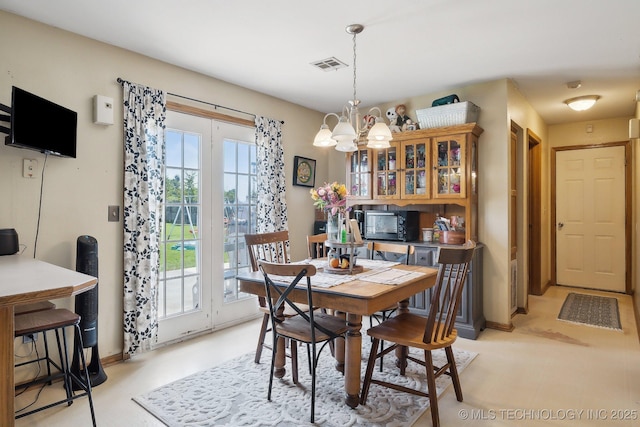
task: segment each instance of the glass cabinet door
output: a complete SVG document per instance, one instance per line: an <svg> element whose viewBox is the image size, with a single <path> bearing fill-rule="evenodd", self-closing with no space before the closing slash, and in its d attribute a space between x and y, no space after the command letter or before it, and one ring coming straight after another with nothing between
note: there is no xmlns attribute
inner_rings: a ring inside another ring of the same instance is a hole
<svg viewBox="0 0 640 427"><path fill-rule="evenodd" d="M360 148L356 151L348 154L347 165L348 165L347 174L348 183L347 187L349 192L349 198L354 199L371 199L371 178L372 170L370 162L370 157L371 153L369 149L364 148Z"/></svg>
<svg viewBox="0 0 640 427"><path fill-rule="evenodd" d="M452 136L454 137L440 138L435 139L433 159L434 163L433 167L434 171L434 198L445 198L449 197L464 198L466 190L465 185L464 157L465 153L465 143L464 136Z"/></svg>
<svg viewBox="0 0 640 427"><path fill-rule="evenodd" d="M380 199L395 199L399 198L399 193L397 185L399 184L398 180L397 159L398 150L397 146L392 145L391 148L373 151L376 163L375 162L374 187L374 197Z"/></svg>
<svg viewBox="0 0 640 427"><path fill-rule="evenodd" d="M402 151L402 163L401 168L403 171L403 181L401 191L401 198L429 198L430 196L427 171L429 170L428 141L420 142L404 143Z"/></svg>

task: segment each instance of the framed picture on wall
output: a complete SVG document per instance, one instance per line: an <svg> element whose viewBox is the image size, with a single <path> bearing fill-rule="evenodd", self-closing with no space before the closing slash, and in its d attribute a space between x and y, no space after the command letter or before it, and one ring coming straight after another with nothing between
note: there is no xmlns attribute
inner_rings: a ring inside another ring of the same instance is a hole
<svg viewBox="0 0 640 427"><path fill-rule="evenodd" d="M315 160L302 157L298 156L294 156L293 179L293 185L303 186L308 187L314 187L315 183L315 176L316 162Z"/></svg>

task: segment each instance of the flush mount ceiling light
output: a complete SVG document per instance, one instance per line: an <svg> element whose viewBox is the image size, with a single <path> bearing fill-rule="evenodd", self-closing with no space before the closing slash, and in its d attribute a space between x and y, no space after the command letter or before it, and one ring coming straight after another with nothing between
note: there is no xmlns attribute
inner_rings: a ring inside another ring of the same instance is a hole
<svg viewBox="0 0 640 427"><path fill-rule="evenodd" d="M571 108L576 111L583 111L588 109L592 107L601 96L595 95L587 95L568 99L563 102Z"/></svg>
<svg viewBox="0 0 640 427"><path fill-rule="evenodd" d="M353 98L343 108L341 117L334 113L328 113L324 118L322 126L314 139L313 145L323 147L335 146L335 150L346 152L357 151L357 141L367 133L368 147L377 149L390 147L389 142L392 138L391 132L388 126L383 122L381 110L376 107L369 110L367 123L374 121L374 125L369 129L361 119L358 107L360 103L356 95L356 35L362 32L364 28L361 24L353 24L346 27L346 32L353 35ZM338 117L338 122L332 132L325 121L330 116ZM377 115L372 114L377 111Z"/></svg>

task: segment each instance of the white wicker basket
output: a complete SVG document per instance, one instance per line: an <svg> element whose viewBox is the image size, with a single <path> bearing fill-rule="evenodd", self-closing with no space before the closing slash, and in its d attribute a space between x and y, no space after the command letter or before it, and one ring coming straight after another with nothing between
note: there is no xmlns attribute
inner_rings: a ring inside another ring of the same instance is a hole
<svg viewBox="0 0 640 427"><path fill-rule="evenodd" d="M468 101L465 101L422 109L416 111L417 120L421 129L432 128L447 126L458 125L468 123L477 122L480 110L478 106Z"/></svg>

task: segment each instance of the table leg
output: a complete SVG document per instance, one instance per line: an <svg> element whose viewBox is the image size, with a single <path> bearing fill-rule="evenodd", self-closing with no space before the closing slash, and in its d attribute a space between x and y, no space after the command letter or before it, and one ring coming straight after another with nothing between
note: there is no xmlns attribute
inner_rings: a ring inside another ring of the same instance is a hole
<svg viewBox="0 0 640 427"><path fill-rule="evenodd" d="M396 348L396 365L400 370L400 374L404 376L407 365L407 361L408 349L406 346L400 346ZM409 311L408 304L409 306L409 299L398 302L398 307L397 311L398 315L404 313L408 313Z"/></svg>
<svg viewBox="0 0 640 427"><path fill-rule="evenodd" d="M361 377L361 361L362 339L361 331L362 321L362 315L348 313L347 316L347 322L348 328L346 340L345 371L345 385L346 397L345 402L349 407L354 408L359 404L359 397Z"/></svg>
<svg viewBox="0 0 640 427"><path fill-rule="evenodd" d="M0 378L4 378L0 383L0 425L9 427L14 426L14 397L15 395L14 384L14 311L13 306L0 306L0 338Z"/></svg>
<svg viewBox="0 0 640 427"><path fill-rule="evenodd" d="M345 366L345 340L341 339L337 339L333 341L335 342L335 347L334 356L336 360L336 364L335 366L338 371L344 374ZM335 310L334 312L334 316L342 318L346 321L346 313Z"/></svg>

